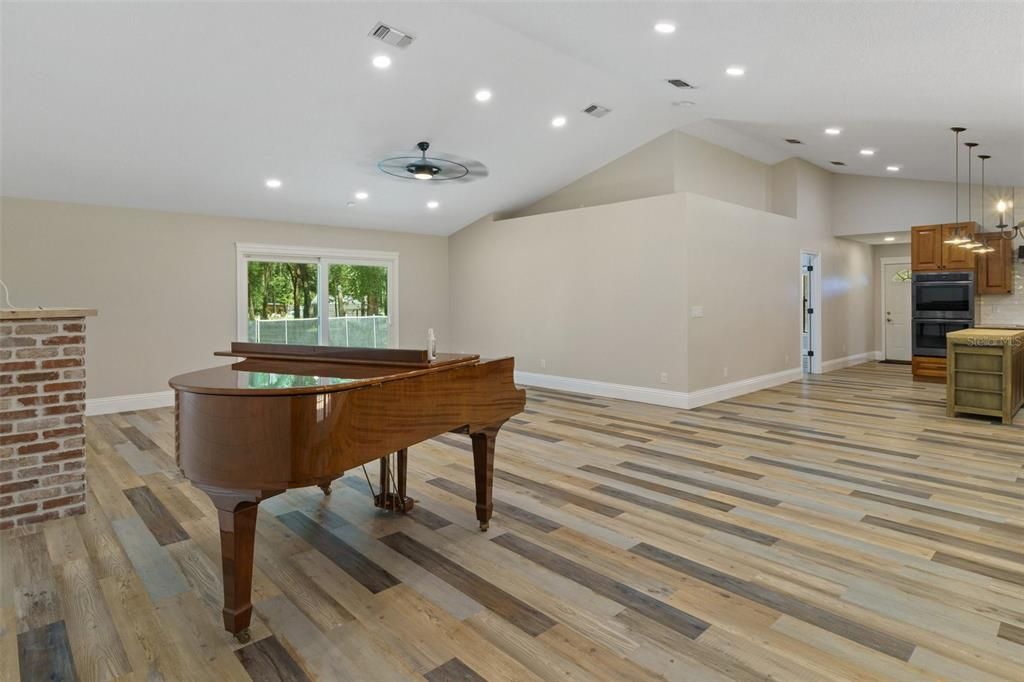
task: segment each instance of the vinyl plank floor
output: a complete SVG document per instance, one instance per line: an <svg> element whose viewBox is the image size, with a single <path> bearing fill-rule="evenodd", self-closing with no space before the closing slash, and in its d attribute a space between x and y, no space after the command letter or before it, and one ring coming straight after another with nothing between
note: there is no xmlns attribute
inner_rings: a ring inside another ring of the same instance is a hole
<svg viewBox="0 0 1024 682"><path fill-rule="evenodd" d="M206 496L181 477L173 459L173 409L87 417L87 514L0 535L0 676L5 680L349 680L369 682L467 680L660 680L694 682L802 680L1017 682L1024 659L1024 413L1009 428L983 419L947 419L943 386L913 382L908 366L866 363L688 411L541 389L528 391L528 409L505 427L497 440L494 517L488 533L477 530L470 441L462 435L444 435L411 448L409 491L418 503L410 516L384 513L370 506L362 471L347 472L327 497L315 488L288 491L262 505L257 526L252 641L242 644L220 629L222 592L217 517Z"/></svg>

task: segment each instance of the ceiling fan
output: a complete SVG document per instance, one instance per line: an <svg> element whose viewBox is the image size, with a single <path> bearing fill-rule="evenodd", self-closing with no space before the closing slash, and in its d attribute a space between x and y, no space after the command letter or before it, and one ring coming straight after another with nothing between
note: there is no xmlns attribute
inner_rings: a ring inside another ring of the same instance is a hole
<svg viewBox="0 0 1024 682"><path fill-rule="evenodd" d="M383 172L396 178L426 181L449 181L468 182L488 176L488 169L481 162L448 154L442 156L426 156L431 144L426 141L421 141L416 146L420 152L419 156L399 152L378 162L377 167Z"/></svg>

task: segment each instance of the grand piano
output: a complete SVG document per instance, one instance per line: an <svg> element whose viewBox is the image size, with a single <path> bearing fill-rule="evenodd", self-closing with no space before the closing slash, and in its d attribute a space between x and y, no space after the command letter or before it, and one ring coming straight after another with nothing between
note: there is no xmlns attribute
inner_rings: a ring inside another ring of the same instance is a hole
<svg viewBox="0 0 1024 682"><path fill-rule="evenodd" d="M245 642L252 613L251 592L258 503L291 488L318 486L329 495L331 482L347 471L379 459L379 487L373 503L384 509L405 512L415 503L406 493L408 447L446 432L467 433L472 443L476 493L476 517L485 532L492 513L492 492L495 439L502 424L525 407L525 392L516 388L513 380L514 358L482 360L477 355L440 354L431 360L427 351L238 343L216 355L240 358L235 363L175 376L168 382L175 391L176 458L182 474L210 497L219 514L222 560L225 628Z"/></svg>

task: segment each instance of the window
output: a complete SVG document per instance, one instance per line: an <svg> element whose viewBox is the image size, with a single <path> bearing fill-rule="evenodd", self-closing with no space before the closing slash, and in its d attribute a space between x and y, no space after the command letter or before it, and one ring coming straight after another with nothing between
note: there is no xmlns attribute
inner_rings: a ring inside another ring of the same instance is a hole
<svg viewBox="0 0 1024 682"><path fill-rule="evenodd" d="M351 251L255 244L237 244L238 292L238 340L264 343L369 347L384 348L397 346L397 281L398 253Z"/></svg>

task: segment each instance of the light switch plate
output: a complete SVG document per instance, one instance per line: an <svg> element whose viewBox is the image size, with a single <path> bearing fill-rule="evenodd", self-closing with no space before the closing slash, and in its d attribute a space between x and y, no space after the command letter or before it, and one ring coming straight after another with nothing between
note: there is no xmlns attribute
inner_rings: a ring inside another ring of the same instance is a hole
<svg viewBox="0 0 1024 682"><path fill-rule="evenodd" d="M703 306L691 306L691 318L703 318L704 314Z"/></svg>

